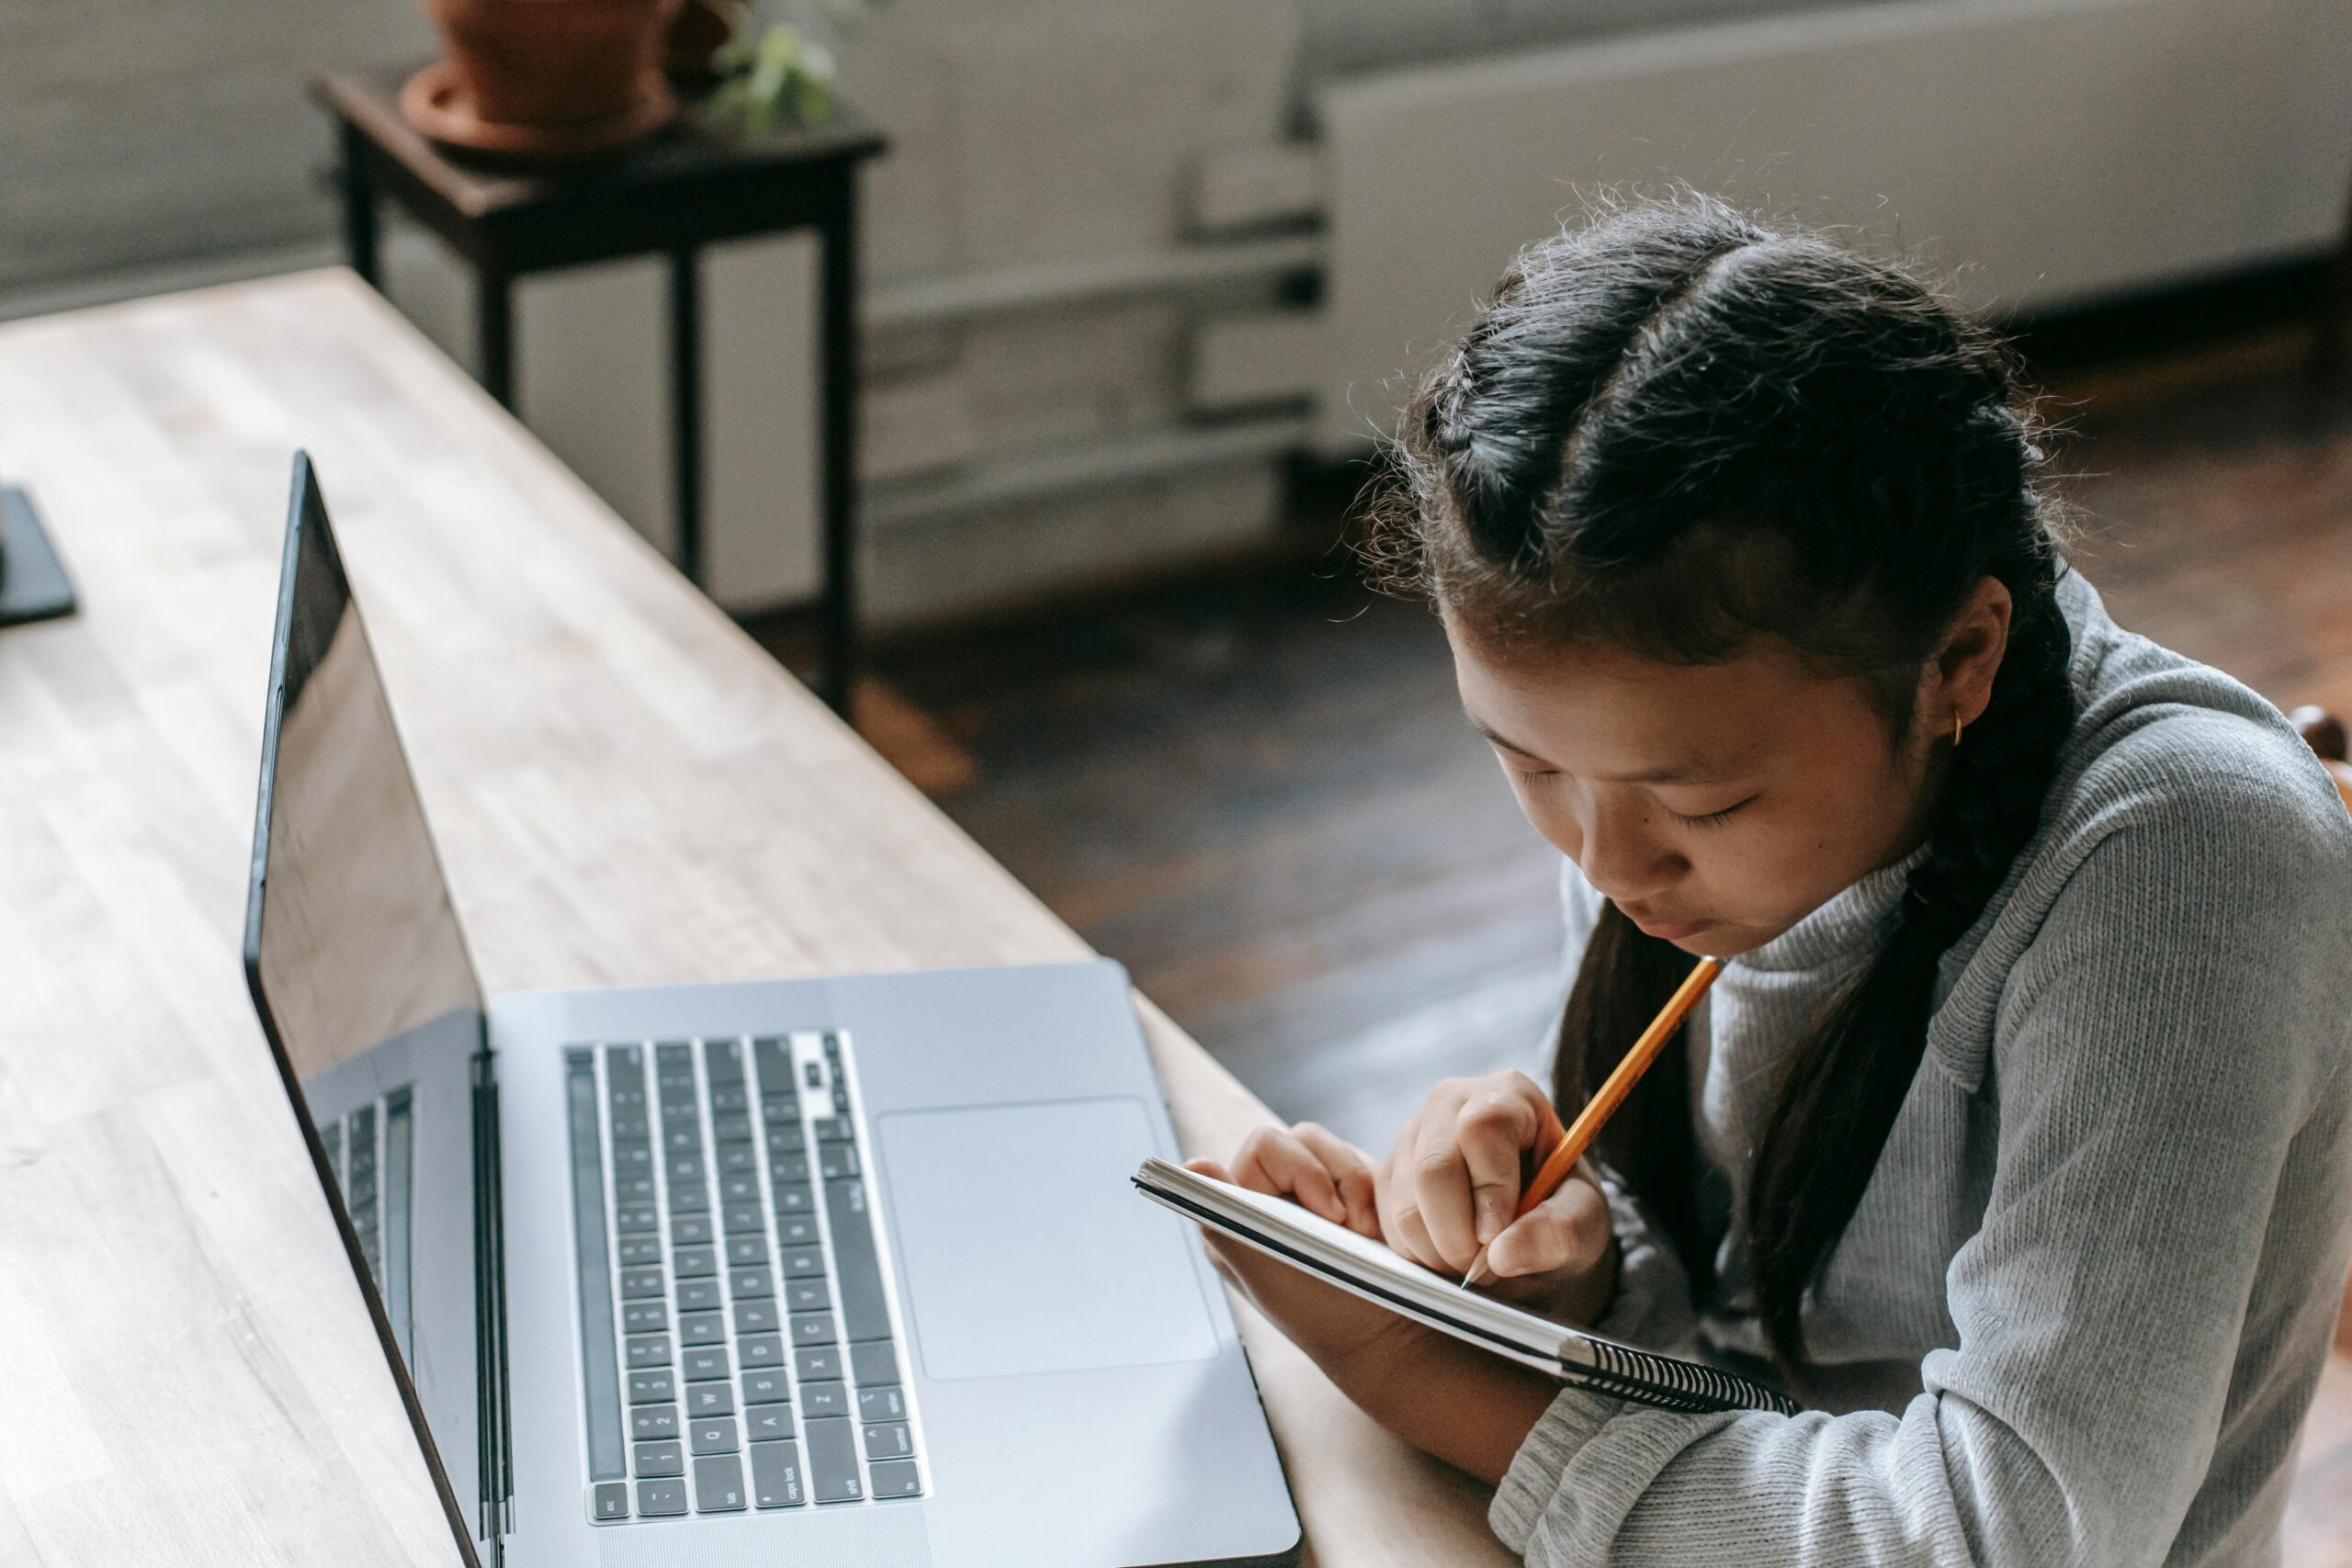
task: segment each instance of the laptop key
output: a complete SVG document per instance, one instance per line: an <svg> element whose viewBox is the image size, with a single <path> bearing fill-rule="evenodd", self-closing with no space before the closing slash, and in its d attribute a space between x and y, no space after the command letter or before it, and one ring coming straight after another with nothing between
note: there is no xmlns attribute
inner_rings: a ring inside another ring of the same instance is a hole
<svg viewBox="0 0 2352 1568"><path fill-rule="evenodd" d="M678 1287L677 1303L681 1313L695 1313L718 1310L723 1303L718 1281L714 1279L681 1280Z"/></svg>
<svg viewBox="0 0 2352 1568"><path fill-rule="evenodd" d="M699 1122L681 1120L673 1122L665 1121L662 1137L662 1147L666 1155L673 1156L698 1151L702 1145Z"/></svg>
<svg viewBox="0 0 2352 1568"><path fill-rule="evenodd" d="M777 1183L772 1190L774 1204L778 1215L808 1213L814 1210L813 1189L807 1182L792 1183Z"/></svg>
<svg viewBox="0 0 2352 1568"><path fill-rule="evenodd" d="M741 1379L743 1401L746 1405L783 1402L788 1400L788 1386L785 1374L779 1370L747 1370Z"/></svg>
<svg viewBox="0 0 2352 1568"><path fill-rule="evenodd" d="M756 1153L750 1144L730 1144L720 1147L718 1157L719 1170L724 1173L756 1171L759 1163Z"/></svg>
<svg viewBox="0 0 2352 1568"><path fill-rule="evenodd" d="M674 1399L675 1381L673 1372L666 1367L657 1371L632 1372L628 1375L628 1400L631 1404L667 1402Z"/></svg>
<svg viewBox="0 0 2352 1568"><path fill-rule="evenodd" d="M711 1207L707 1189L701 1183L687 1185L672 1185L669 1194L669 1209L673 1215L688 1213L707 1213Z"/></svg>
<svg viewBox="0 0 2352 1568"><path fill-rule="evenodd" d="M638 1440L650 1440L674 1438L678 1433L679 1411L673 1403L635 1406L630 1412L631 1438Z"/></svg>
<svg viewBox="0 0 2352 1568"><path fill-rule="evenodd" d="M726 1337L725 1320L719 1313L711 1312L681 1315L678 1327L681 1343L689 1347L722 1345Z"/></svg>
<svg viewBox="0 0 2352 1568"><path fill-rule="evenodd" d="M849 1414L850 1404L845 1386L838 1382L807 1382L801 1388L801 1404L804 1414L810 1417L845 1416Z"/></svg>
<svg viewBox="0 0 2352 1568"><path fill-rule="evenodd" d="M749 1268L733 1270L729 1277L729 1294L736 1298L770 1297L774 1295L773 1278L765 1268Z"/></svg>
<svg viewBox="0 0 2352 1568"><path fill-rule="evenodd" d="M626 1364L629 1370L644 1370L667 1365L672 1358L672 1341L667 1334L629 1337L624 1340Z"/></svg>
<svg viewBox="0 0 2352 1568"><path fill-rule="evenodd" d="M823 1180L831 1181L857 1176L861 1169L855 1147L849 1144L826 1144L820 1147L820 1170Z"/></svg>
<svg viewBox="0 0 2352 1568"><path fill-rule="evenodd" d="M747 1506L741 1459L732 1453L707 1458L697 1458L695 1463L695 1511L705 1514L743 1510Z"/></svg>
<svg viewBox="0 0 2352 1568"><path fill-rule="evenodd" d="M862 1435L865 1455L869 1461L877 1461L912 1458L914 1450L910 1427L903 1422L869 1423L862 1427Z"/></svg>
<svg viewBox="0 0 2352 1568"><path fill-rule="evenodd" d="M810 1179L811 1163L808 1154L772 1155L770 1165L772 1180L778 1182L806 1182Z"/></svg>
<svg viewBox="0 0 2352 1568"><path fill-rule="evenodd" d="M859 1418L865 1422L900 1422L907 1417L902 1390L894 1384L876 1387L861 1387L857 1393Z"/></svg>
<svg viewBox="0 0 2352 1568"><path fill-rule="evenodd" d="M707 1214L682 1214L673 1217L671 1227L673 1244L682 1247L711 1244L714 1238L714 1229Z"/></svg>
<svg viewBox="0 0 2352 1568"><path fill-rule="evenodd" d="M720 1416L732 1414L735 1408L733 1385L724 1382L699 1382L687 1385L686 1411L690 1417Z"/></svg>
<svg viewBox="0 0 2352 1568"><path fill-rule="evenodd" d="M726 1247L729 1266L745 1267L764 1265L768 1260L767 1244L763 1236L753 1235L728 1237Z"/></svg>
<svg viewBox="0 0 2352 1568"><path fill-rule="evenodd" d="M756 1174L738 1173L722 1177L719 1185L719 1198L723 1204L756 1202L761 1186Z"/></svg>
<svg viewBox="0 0 2352 1568"><path fill-rule="evenodd" d="M871 1468L873 1495L876 1498L909 1497L921 1495L921 1483L918 1466L910 1460L876 1463Z"/></svg>
<svg viewBox="0 0 2352 1568"><path fill-rule="evenodd" d="M726 1233L730 1235L765 1231L765 1222L759 1205L755 1203L729 1205L722 1210L722 1223Z"/></svg>
<svg viewBox="0 0 2352 1568"><path fill-rule="evenodd" d="M837 1346L797 1348L794 1353L795 1373L802 1382L821 1381L837 1381L842 1377L840 1350Z"/></svg>
<svg viewBox="0 0 2352 1568"><path fill-rule="evenodd" d="M636 1474L640 1477L673 1477L684 1474L684 1458L683 1444L674 1438L667 1440L638 1442L633 1447L633 1461Z"/></svg>
<svg viewBox="0 0 2352 1568"><path fill-rule="evenodd" d="M797 1121L771 1122L765 1130L765 1143L771 1157L805 1152L808 1143L806 1133L800 1123Z"/></svg>
<svg viewBox="0 0 2352 1568"><path fill-rule="evenodd" d="M789 1280L786 1284L786 1303L788 1310L796 1313L821 1311L831 1308L831 1303L827 1283L821 1276Z"/></svg>
<svg viewBox="0 0 2352 1568"><path fill-rule="evenodd" d="M825 1183L827 1216L833 1242L841 1289L841 1309L847 1338L853 1342L890 1337L891 1328L864 1184L859 1179Z"/></svg>
<svg viewBox="0 0 2352 1568"><path fill-rule="evenodd" d="M865 1489L851 1422L842 1418L808 1420L806 1427L811 1488L818 1503L854 1501L862 1499Z"/></svg>
<svg viewBox="0 0 2352 1568"><path fill-rule="evenodd" d="M662 1256L659 1237L639 1237L624 1238L617 1246L618 1260L624 1269L659 1264Z"/></svg>
<svg viewBox="0 0 2352 1568"><path fill-rule="evenodd" d="M750 1103L749 1090L739 1083L724 1087L715 1087L709 1098L712 1108L716 1112L734 1112L746 1111Z"/></svg>
<svg viewBox="0 0 2352 1568"><path fill-rule="evenodd" d="M684 1479L640 1480L638 1483L638 1512L641 1517L653 1517L682 1516L687 1512L686 1488Z"/></svg>
<svg viewBox="0 0 2352 1568"><path fill-rule="evenodd" d="M744 1111L728 1111L715 1113L712 1119L712 1129L715 1141L719 1144L749 1143L752 1140L753 1133L749 1113Z"/></svg>
<svg viewBox="0 0 2352 1568"><path fill-rule="evenodd" d="M673 1183L701 1183L707 1178L707 1163L703 1156L698 1153L671 1155L666 1160L665 1168L667 1179Z"/></svg>
<svg viewBox="0 0 2352 1568"><path fill-rule="evenodd" d="M657 1299L652 1301L631 1301L624 1303L622 1325L624 1333L657 1332L668 1328L667 1308L664 1303Z"/></svg>
<svg viewBox="0 0 2352 1568"><path fill-rule="evenodd" d="M813 1121L814 1134L819 1143L850 1142L854 1140L854 1126L845 1116L819 1117Z"/></svg>
<svg viewBox="0 0 2352 1568"><path fill-rule="evenodd" d="M835 1325L831 1313L795 1314L790 1320L790 1332L796 1345L830 1344L835 1341Z"/></svg>
<svg viewBox="0 0 2352 1568"><path fill-rule="evenodd" d="M734 1325L737 1335L755 1335L775 1333L779 1326L780 1317L776 1303L772 1300L756 1298L737 1301L733 1308Z"/></svg>
<svg viewBox="0 0 2352 1568"><path fill-rule="evenodd" d="M853 1374L860 1387L900 1382L898 1360L894 1346L889 1340L876 1340L854 1344L849 1350Z"/></svg>
<svg viewBox="0 0 2352 1568"><path fill-rule="evenodd" d="M740 1446L737 1420L732 1417L707 1417L689 1424L688 1437L692 1450L696 1455L735 1452Z"/></svg>
<svg viewBox="0 0 2352 1568"><path fill-rule="evenodd" d="M659 1227L658 1212L650 1201L620 1205L616 1212L616 1230L623 1234L641 1234L656 1232Z"/></svg>
<svg viewBox="0 0 2352 1568"><path fill-rule="evenodd" d="M649 1142L651 1135L650 1120L642 1109L616 1110L610 1114L610 1125L615 1141Z"/></svg>
<svg viewBox="0 0 2352 1568"><path fill-rule="evenodd" d="M749 1453L755 1506L763 1509L803 1506L807 1500L801 1481L797 1445L792 1441L754 1443Z"/></svg>
<svg viewBox="0 0 2352 1568"><path fill-rule="evenodd" d="M621 1275L621 1295L626 1300L661 1299L666 1290L662 1271L656 1267L648 1269L626 1270Z"/></svg>
<svg viewBox="0 0 2352 1568"><path fill-rule="evenodd" d="M599 1521L624 1519L628 1517L628 1487L626 1482L599 1483L593 1488L592 1514Z"/></svg>
<svg viewBox="0 0 2352 1568"><path fill-rule="evenodd" d="M728 1351L723 1346L688 1349L681 1359L684 1379L690 1382L729 1379L731 1373Z"/></svg>
<svg viewBox="0 0 2352 1568"><path fill-rule="evenodd" d="M744 1433L747 1440L756 1443L764 1440L789 1438L794 1436L790 1405L783 1403L748 1406L743 1413Z"/></svg>
<svg viewBox="0 0 2352 1568"><path fill-rule="evenodd" d="M775 1230L778 1245L789 1247L819 1246L821 1239L817 1223L812 1214L778 1215Z"/></svg>
<svg viewBox="0 0 2352 1568"><path fill-rule="evenodd" d="M745 1337L740 1340L738 1346L742 1364L747 1370L754 1368L781 1368L785 1363L784 1342L779 1335L762 1335Z"/></svg>

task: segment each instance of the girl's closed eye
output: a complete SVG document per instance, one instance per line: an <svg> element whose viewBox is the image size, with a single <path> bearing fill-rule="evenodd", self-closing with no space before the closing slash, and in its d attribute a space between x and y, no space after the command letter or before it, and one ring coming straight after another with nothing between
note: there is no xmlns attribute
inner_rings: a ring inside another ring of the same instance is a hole
<svg viewBox="0 0 2352 1568"><path fill-rule="evenodd" d="M1757 797L1751 795L1717 809L1702 813L1688 813L1668 807L1669 812L1678 821L1690 826L1713 826L1724 823L1753 803Z"/></svg>

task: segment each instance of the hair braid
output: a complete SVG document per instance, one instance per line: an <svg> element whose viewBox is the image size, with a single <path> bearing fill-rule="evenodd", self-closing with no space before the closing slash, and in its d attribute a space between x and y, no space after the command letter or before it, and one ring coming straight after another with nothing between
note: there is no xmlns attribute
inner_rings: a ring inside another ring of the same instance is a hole
<svg viewBox="0 0 2352 1568"><path fill-rule="evenodd" d="M1750 1264L1765 1326L1785 1368L1803 1363L1802 1300L1859 1204L1877 1163L1823 1158L1824 1141L1882 1152L1924 1052L1940 958L1978 919L2040 825L2042 803L2075 713L2068 670L2072 635L2054 597L2054 570L2045 563L2039 577L2010 584L2016 596L2010 637L1985 709L1951 756L1924 858L1913 871L1883 946L1867 969L1834 1003L1789 1063L1781 1096L1759 1144L1749 1194Z"/></svg>

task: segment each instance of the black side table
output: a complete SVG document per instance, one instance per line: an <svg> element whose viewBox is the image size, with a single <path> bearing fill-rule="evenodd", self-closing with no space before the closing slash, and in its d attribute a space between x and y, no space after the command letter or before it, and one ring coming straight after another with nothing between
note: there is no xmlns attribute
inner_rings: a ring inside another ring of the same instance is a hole
<svg viewBox="0 0 2352 1568"><path fill-rule="evenodd" d="M818 690L836 711L845 713L855 663L857 164L885 150L883 136L840 105L826 126L753 138L686 120L611 160L560 173L516 172L452 157L408 125L396 106L403 73L332 71L314 77L313 93L337 121L345 236L352 267L371 284L379 283L377 197L389 197L468 259L478 281L477 325L483 386L504 406L514 406L512 283L528 273L650 253L668 255L673 458L680 570L701 584L704 545L699 248L713 242L804 228L817 231L820 250L821 671Z"/></svg>

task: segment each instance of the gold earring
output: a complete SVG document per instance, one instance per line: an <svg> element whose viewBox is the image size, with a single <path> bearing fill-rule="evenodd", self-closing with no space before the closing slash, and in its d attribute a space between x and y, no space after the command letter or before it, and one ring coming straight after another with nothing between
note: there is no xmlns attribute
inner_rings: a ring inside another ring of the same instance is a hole
<svg viewBox="0 0 2352 1568"><path fill-rule="evenodd" d="M1962 721L1960 715L1955 710L1952 741L1955 750L1961 745L1962 739Z"/></svg>

